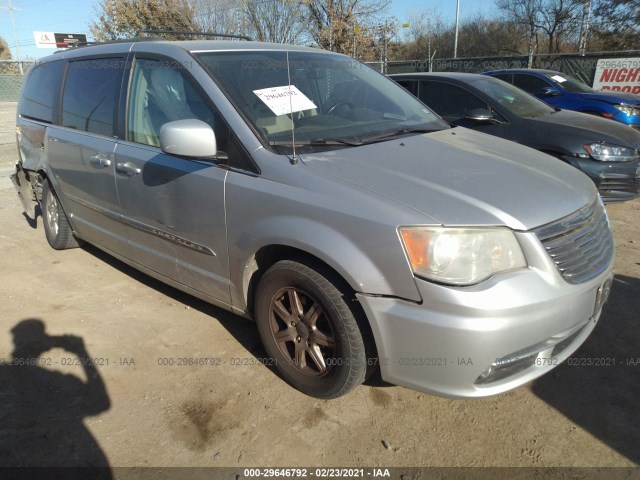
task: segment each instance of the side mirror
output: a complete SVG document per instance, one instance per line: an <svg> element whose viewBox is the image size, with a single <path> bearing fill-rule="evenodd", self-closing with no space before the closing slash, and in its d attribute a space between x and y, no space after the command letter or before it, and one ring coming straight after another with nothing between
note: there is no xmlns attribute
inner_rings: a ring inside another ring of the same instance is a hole
<svg viewBox="0 0 640 480"><path fill-rule="evenodd" d="M493 122L494 120L492 113L488 110L483 108L474 109L469 111L465 118L471 120L478 122Z"/></svg>
<svg viewBox="0 0 640 480"><path fill-rule="evenodd" d="M540 93L543 96L556 96L561 95L561 93L558 89L551 87L543 87Z"/></svg>
<svg viewBox="0 0 640 480"><path fill-rule="evenodd" d="M163 125L160 130L159 138L162 151L169 154L185 157L212 160L218 158L217 144L214 132L210 125L200 120L194 119L187 119L169 122Z"/></svg>

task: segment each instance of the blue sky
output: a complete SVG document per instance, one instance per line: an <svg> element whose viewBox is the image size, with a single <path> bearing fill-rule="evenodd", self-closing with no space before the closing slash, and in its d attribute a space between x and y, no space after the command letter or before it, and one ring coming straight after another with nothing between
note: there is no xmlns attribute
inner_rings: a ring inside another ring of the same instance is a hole
<svg viewBox="0 0 640 480"><path fill-rule="evenodd" d="M88 25L95 17L95 6L99 1L89 0L10 0L0 0L0 36L4 37L10 45L13 56L16 58L15 42L11 20L7 7L12 2L17 40L21 58L37 58L50 54L54 50L36 48L33 36L33 31L44 31L66 33L88 33ZM390 14L395 16L402 22L410 22L413 12L424 10L434 10L440 13L445 21L453 22L455 18L456 0L392 0ZM494 0L460 0L460 13L461 21L478 13L488 16L495 12Z"/></svg>

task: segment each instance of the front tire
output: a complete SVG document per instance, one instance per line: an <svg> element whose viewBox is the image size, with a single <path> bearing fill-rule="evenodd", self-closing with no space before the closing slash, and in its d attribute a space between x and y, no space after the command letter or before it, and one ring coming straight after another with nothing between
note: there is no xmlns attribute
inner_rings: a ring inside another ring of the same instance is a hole
<svg viewBox="0 0 640 480"><path fill-rule="evenodd" d="M57 250L61 250L78 247L78 242L74 236L72 230L65 213L59 201L57 196L48 181L44 181L42 196L42 209L43 221L46 239L51 247Z"/></svg>
<svg viewBox="0 0 640 480"><path fill-rule="evenodd" d="M339 289L332 273L294 261L284 260L276 263L263 274L256 292L255 309L256 322L265 350L275 362L281 375L290 385L309 396L325 399L334 398L344 395L364 381L367 368L367 359L363 337L353 312L348 303L349 296Z"/></svg>

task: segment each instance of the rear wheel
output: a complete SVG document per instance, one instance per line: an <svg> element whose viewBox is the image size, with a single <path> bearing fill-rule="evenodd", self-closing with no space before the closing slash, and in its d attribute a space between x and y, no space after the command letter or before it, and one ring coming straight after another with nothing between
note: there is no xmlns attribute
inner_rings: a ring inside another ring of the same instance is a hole
<svg viewBox="0 0 640 480"><path fill-rule="evenodd" d="M318 398L334 398L344 395L364 381L367 368L367 358L363 338L353 312L347 303L349 296L339 289L331 273L293 261L284 260L276 263L263 275L256 292L255 315L259 332L266 351L273 358L282 377L295 388L308 395Z"/></svg>
<svg viewBox="0 0 640 480"><path fill-rule="evenodd" d="M45 234L48 242L51 247L58 250L73 248L79 246L78 242L74 236L71 227L59 201L53 189L47 180L43 185L42 200L42 211Z"/></svg>

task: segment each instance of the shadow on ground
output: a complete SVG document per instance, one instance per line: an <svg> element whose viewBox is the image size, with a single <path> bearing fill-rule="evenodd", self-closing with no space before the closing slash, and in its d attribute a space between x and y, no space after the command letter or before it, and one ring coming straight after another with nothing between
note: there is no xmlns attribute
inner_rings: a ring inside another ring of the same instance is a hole
<svg viewBox="0 0 640 480"><path fill-rule="evenodd" d="M601 441L636 463L640 463L640 423L638 416L640 401L640 279L616 274L609 299L598 324L591 335L579 350L551 374L542 377L534 383L532 390L537 396L556 409L577 425L589 432Z"/></svg>
<svg viewBox="0 0 640 480"><path fill-rule="evenodd" d="M45 323L41 319L30 318L21 321L11 328L14 346L11 360L0 365L0 467L38 467L38 470L21 470L21 478L54 478L48 470L52 467L82 467L87 477L100 480L113 478L108 461L97 441L83 423L84 418L100 414L110 408L110 401L103 381L96 367L86 360L92 358L87 351L83 339L73 335L51 336L46 333ZM86 377L86 382L74 375L55 371L58 361L45 354L55 348L63 349L67 358L78 359ZM3 471L12 478L16 471Z"/></svg>
<svg viewBox="0 0 640 480"><path fill-rule="evenodd" d="M263 358L267 356L260 339L256 326L252 321L215 306L181 291L153 278L146 274L141 272L95 247L86 243L81 247L87 252L121 272L175 300L217 320L245 349L258 358Z"/></svg>
<svg viewBox="0 0 640 480"><path fill-rule="evenodd" d="M123 273L177 301L216 319L249 353L259 359L267 359L267 354L263 346L254 322L217 307L161 282L129 266L90 244L83 244L82 248L89 253ZM378 368L364 384L375 387L389 387L393 386L382 379ZM284 382L280 374L270 362L261 362L265 367Z"/></svg>
<svg viewBox="0 0 640 480"><path fill-rule="evenodd" d="M42 218L42 213L41 209L39 205L38 204L35 208L34 212L35 214L35 218L32 218L24 212L22 214L28 224L31 228L36 229L38 228L38 218Z"/></svg>

